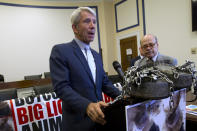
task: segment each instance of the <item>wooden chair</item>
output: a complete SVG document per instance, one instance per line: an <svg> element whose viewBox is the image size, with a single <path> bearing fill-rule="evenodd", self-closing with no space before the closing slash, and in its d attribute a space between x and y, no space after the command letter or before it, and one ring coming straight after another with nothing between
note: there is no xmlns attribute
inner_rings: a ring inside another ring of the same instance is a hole
<svg viewBox="0 0 197 131"><path fill-rule="evenodd" d="M44 72L44 78L51 78L51 76L50 72Z"/></svg>
<svg viewBox="0 0 197 131"><path fill-rule="evenodd" d="M4 76L0 74L0 82L4 82Z"/></svg>

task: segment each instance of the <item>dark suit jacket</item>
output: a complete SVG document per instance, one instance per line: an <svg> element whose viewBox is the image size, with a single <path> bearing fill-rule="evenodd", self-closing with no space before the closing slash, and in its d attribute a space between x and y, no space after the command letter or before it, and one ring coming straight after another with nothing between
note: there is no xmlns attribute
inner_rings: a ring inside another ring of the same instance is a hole
<svg viewBox="0 0 197 131"><path fill-rule="evenodd" d="M114 98L120 94L119 90L115 88L112 84L108 79L103 68L102 60L99 54L95 51L91 49L95 61L96 67L96 83L94 83L89 66L80 48L74 40L73 41L65 44L60 44L53 47L50 58L50 69L53 86L56 93L58 97L60 97L63 101L62 105L63 111L62 121L63 131L90 131L94 130L95 123L87 116L86 111L87 106L91 102L97 102L102 100L102 91L113 98Z"/></svg>
<svg viewBox="0 0 197 131"><path fill-rule="evenodd" d="M130 65L133 66L134 66L135 62L140 59L142 58L139 56L136 57L132 59L131 60Z"/></svg>

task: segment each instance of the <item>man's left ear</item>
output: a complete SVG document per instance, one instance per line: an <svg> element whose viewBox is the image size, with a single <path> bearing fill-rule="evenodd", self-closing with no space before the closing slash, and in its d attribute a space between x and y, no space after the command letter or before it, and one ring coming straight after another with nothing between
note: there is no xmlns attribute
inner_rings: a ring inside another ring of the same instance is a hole
<svg viewBox="0 0 197 131"><path fill-rule="evenodd" d="M77 26L76 25L72 25L73 32L76 34L77 32L78 34Z"/></svg>

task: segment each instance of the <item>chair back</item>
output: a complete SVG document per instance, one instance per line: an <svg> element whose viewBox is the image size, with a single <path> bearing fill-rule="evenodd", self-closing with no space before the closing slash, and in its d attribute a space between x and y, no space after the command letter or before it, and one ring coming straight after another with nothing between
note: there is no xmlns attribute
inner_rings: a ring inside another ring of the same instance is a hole
<svg viewBox="0 0 197 131"><path fill-rule="evenodd" d="M16 88L12 88L8 89L1 89L0 92L0 101L8 100L17 98L17 92Z"/></svg>
<svg viewBox="0 0 197 131"><path fill-rule="evenodd" d="M0 82L4 82L4 76L0 74Z"/></svg>
<svg viewBox="0 0 197 131"><path fill-rule="evenodd" d="M50 72L44 72L44 78L51 78L51 76Z"/></svg>
<svg viewBox="0 0 197 131"><path fill-rule="evenodd" d="M37 80L41 79L42 75L43 74L38 74L40 75L34 75L24 76L24 79L27 80Z"/></svg>

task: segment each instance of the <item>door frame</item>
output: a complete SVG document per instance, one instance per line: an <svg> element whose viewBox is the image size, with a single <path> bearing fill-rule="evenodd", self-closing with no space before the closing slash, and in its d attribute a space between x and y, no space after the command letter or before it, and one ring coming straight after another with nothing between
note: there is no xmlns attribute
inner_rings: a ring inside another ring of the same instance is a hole
<svg viewBox="0 0 197 131"><path fill-rule="evenodd" d="M121 63L121 59L120 46L120 40L125 39L129 37L137 36L137 42L138 56L139 54L140 40L140 32L138 31L136 32L135 32L124 35L117 37L117 43L116 41L117 45L117 54L119 63Z"/></svg>

